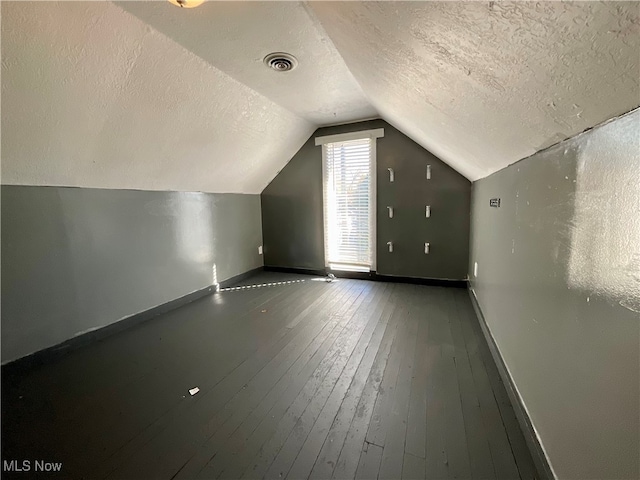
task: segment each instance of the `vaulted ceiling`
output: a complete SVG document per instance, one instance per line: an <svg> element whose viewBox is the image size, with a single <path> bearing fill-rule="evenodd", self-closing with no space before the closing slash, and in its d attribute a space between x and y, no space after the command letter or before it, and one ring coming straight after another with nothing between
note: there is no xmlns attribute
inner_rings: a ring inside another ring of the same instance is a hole
<svg viewBox="0 0 640 480"><path fill-rule="evenodd" d="M640 2L619 2L207 2L196 9L180 9L165 1L148 2L2 2L2 183L217 192L259 193L318 127L380 116L474 181L541 149L640 105ZM292 72L280 73L264 67L263 56L278 50L296 55L300 65Z"/></svg>

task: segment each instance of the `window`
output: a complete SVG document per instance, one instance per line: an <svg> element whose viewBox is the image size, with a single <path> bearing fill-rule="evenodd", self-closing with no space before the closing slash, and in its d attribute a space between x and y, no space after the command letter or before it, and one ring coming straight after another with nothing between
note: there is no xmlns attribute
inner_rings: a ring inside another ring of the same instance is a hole
<svg viewBox="0 0 640 480"><path fill-rule="evenodd" d="M382 136L382 129L371 131L317 138L315 144L322 144L323 154L325 262L326 266L334 270L369 271L375 268L375 139Z"/></svg>

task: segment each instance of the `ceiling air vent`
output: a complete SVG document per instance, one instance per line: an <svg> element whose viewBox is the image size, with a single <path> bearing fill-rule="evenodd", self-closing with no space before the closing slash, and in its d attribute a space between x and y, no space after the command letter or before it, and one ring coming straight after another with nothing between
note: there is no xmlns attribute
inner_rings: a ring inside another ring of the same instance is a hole
<svg viewBox="0 0 640 480"><path fill-rule="evenodd" d="M284 72L292 70L296 67L298 63L296 58L292 55L287 53L280 52L276 52L268 55L264 58L264 63L270 68L279 72Z"/></svg>

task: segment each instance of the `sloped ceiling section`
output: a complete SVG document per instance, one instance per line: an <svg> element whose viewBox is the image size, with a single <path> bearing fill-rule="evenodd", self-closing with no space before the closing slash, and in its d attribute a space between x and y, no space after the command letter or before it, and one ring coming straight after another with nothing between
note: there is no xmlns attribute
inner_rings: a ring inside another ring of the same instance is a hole
<svg viewBox="0 0 640 480"><path fill-rule="evenodd" d="M298 2L243 2L231 1L209 2L196 9L179 12L174 8L167 8L167 2L129 2L117 2L122 7L227 74L296 114L318 125L349 122L377 116L377 112L371 105L321 26L310 17L304 5ZM275 51L288 52L300 59L300 67L285 74L274 72L263 65L264 56Z"/></svg>
<svg viewBox="0 0 640 480"><path fill-rule="evenodd" d="M364 91L383 118L472 180L486 176L537 151L638 106L640 102L640 2L436 2L309 2L308 7L323 26Z"/></svg>
<svg viewBox="0 0 640 480"><path fill-rule="evenodd" d="M313 132L314 125L229 76L114 4L105 2L2 2L2 183L7 184L60 185L89 187L218 192L259 193ZM164 1L163 6L181 11Z"/></svg>
<svg viewBox="0 0 640 480"><path fill-rule="evenodd" d="M638 106L640 97L640 2L206 2L195 10L179 9L166 1L138 2L2 2L2 182L6 184L67 185L91 187L253 193L261 191L317 127L380 116L472 180L484 177L534 152ZM284 50L297 56L299 68L283 74L268 69L261 63L265 54Z"/></svg>

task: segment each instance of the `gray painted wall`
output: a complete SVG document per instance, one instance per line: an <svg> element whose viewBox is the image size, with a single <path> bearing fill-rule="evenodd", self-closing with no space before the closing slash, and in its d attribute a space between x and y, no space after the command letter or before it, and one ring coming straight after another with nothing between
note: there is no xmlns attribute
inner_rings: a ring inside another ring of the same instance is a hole
<svg viewBox="0 0 640 480"><path fill-rule="evenodd" d="M10 361L61 342L83 332L104 326L212 285L214 263L219 281L261 266L262 258L257 251L262 242L259 196L253 195L87 189L83 188L3 186L1 190L2 363Z"/></svg>
<svg viewBox="0 0 640 480"><path fill-rule="evenodd" d="M472 285L488 325L557 477L579 479L640 478L639 456L640 448L640 151L639 140L640 110L543 151L473 184L472 233L470 268ZM501 208L489 208L489 198L501 197ZM473 279L473 263L478 262L478 277Z"/></svg>
<svg viewBox="0 0 640 480"><path fill-rule="evenodd" d="M266 265L273 266L314 269L324 269L322 149L314 143L315 137L384 127L384 137L377 140L377 272L381 274L427 278L461 279L466 277L469 245L470 182L382 119L352 124L322 128L316 131L312 136L261 194ZM426 164L432 165L432 180L426 181ZM387 168L394 168L395 182L390 184ZM425 218L425 205L432 205L432 215L430 219ZM387 205L394 206L394 219L388 219ZM428 256L424 254L424 242L430 242L431 252ZM394 241L394 253L388 253L387 241Z"/></svg>
<svg viewBox="0 0 640 480"><path fill-rule="evenodd" d="M262 192L261 197L265 265L311 269L324 269L324 262L322 160L321 147L316 147L313 134L291 160Z"/></svg>

